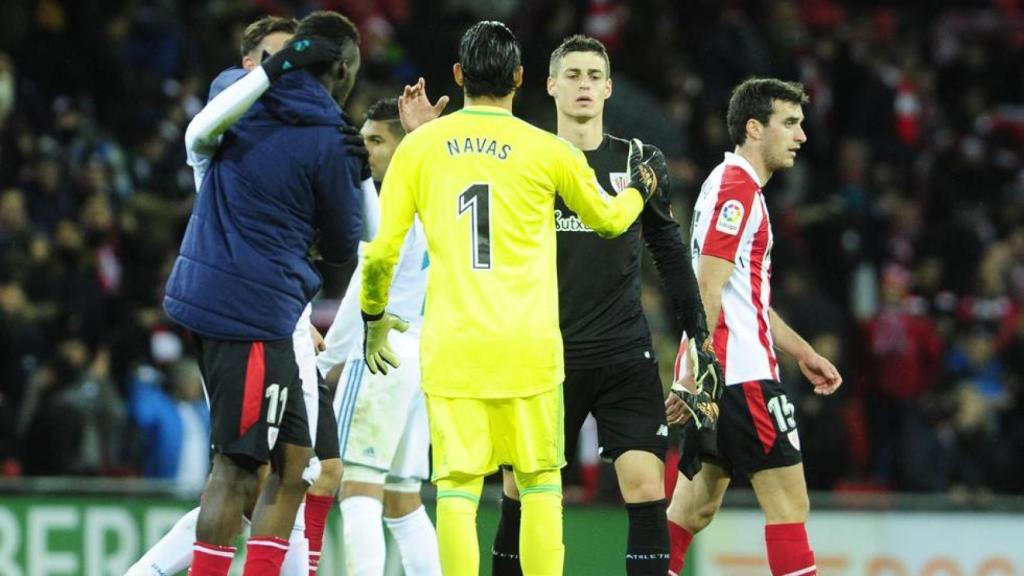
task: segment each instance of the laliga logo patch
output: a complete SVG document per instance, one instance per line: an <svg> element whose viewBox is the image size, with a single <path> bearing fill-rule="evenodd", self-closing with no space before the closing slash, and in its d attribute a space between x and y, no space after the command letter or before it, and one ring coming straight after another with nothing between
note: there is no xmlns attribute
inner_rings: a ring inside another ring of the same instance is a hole
<svg viewBox="0 0 1024 576"><path fill-rule="evenodd" d="M738 234L744 213L744 206L737 200L729 200L724 203L715 226L715 229L721 232L732 235Z"/></svg>
<svg viewBox="0 0 1024 576"><path fill-rule="evenodd" d="M609 174L609 179L616 194L621 193L628 185L629 181L628 174L623 172L613 172Z"/></svg>

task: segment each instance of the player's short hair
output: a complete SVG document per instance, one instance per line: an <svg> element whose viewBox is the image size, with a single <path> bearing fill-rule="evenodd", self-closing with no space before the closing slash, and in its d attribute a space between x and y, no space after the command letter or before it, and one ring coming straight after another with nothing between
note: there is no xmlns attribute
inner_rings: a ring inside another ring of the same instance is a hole
<svg viewBox="0 0 1024 576"><path fill-rule="evenodd" d="M549 75L555 78L562 60L569 54L575 52L588 52L598 54L604 59L606 76L610 77L610 60L605 45L600 41L595 38L581 34L577 34L565 38L562 42L551 54L549 64Z"/></svg>
<svg viewBox="0 0 1024 576"><path fill-rule="evenodd" d="M727 126L730 137L735 145L743 145L746 140L746 123L750 118L767 125L773 110L773 103L777 100L803 105L810 101L803 84L796 82L788 82L773 78L750 78L735 87L730 97L727 114Z"/></svg>
<svg viewBox="0 0 1024 576"><path fill-rule="evenodd" d="M397 138L404 137L405 133L400 121L397 97L379 99L369 106L366 113L366 120L387 123L389 128Z"/></svg>
<svg viewBox="0 0 1024 576"><path fill-rule="evenodd" d="M521 65L521 48L514 34L505 24L497 21L482 21L475 24L464 33L459 43L459 61L463 73L465 94L470 97L490 96L495 97L504 97L515 89L514 71Z"/></svg>
<svg viewBox="0 0 1024 576"><path fill-rule="evenodd" d="M319 36L336 43L341 50L350 45L358 47L360 40L359 32L353 22L345 16L335 11L322 10L313 12L300 20L296 32L296 36ZM315 76L319 76L330 70L332 63L322 63L311 65L308 69Z"/></svg>
<svg viewBox="0 0 1024 576"><path fill-rule="evenodd" d="M248 25L244 30L240 46L240 53L243 58L255 49L268 35L279 32L284 32L290 34L294 34L299 23L294 19L275 16L265 16Z"/></svg>

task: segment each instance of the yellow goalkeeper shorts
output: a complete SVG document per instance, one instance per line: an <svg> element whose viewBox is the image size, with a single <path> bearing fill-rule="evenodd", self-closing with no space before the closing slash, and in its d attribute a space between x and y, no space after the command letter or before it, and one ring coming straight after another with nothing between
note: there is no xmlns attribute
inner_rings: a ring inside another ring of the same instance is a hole
<svg viewBox="0 0 1024 576"><path fill-rule="evenodd" d="M529 397L493 399L439 397L427 394L427 406L433 454L432 481L436 482L455 474L478 476L494 473L500 465L509 465L520 472L534 472L561 468L565 465L564 434L564 411L561 384L549 391Z"/></svg>

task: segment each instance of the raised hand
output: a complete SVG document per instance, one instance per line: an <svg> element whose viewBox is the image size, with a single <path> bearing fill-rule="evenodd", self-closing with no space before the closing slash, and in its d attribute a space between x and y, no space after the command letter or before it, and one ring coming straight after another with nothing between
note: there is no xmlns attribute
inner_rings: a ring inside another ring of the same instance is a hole
<svg viewBox="0 0 1024 576"><path fill-rule="evenodd" d="M425 87L425 80L421 77L415 85L405 87L402 94L398 100L399 115L404 130L408 133L413 131L420 126L440 116L450 100L446 95L440 96L435 104L430 104Z"/></svg>

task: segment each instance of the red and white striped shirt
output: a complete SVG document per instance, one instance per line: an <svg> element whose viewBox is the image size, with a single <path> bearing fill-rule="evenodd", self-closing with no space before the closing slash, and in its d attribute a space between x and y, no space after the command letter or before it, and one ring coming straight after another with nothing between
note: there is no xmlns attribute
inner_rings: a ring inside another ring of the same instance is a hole
<svg viewBox="0 0 1024 576"><path fill-rule="evenodd" d="M723 368L726 384L738 384L755 380L780 380L779 371L769 324L771 261L773 234L760 182L754 169L746 159L733 153L726 153L724 161L715 168L704 182L694 210L691 238L693 245L693 266L699 275L699 256L703 254L734 262L735 267L722 292L721 314L713 334L715 351Z"/></svg>

